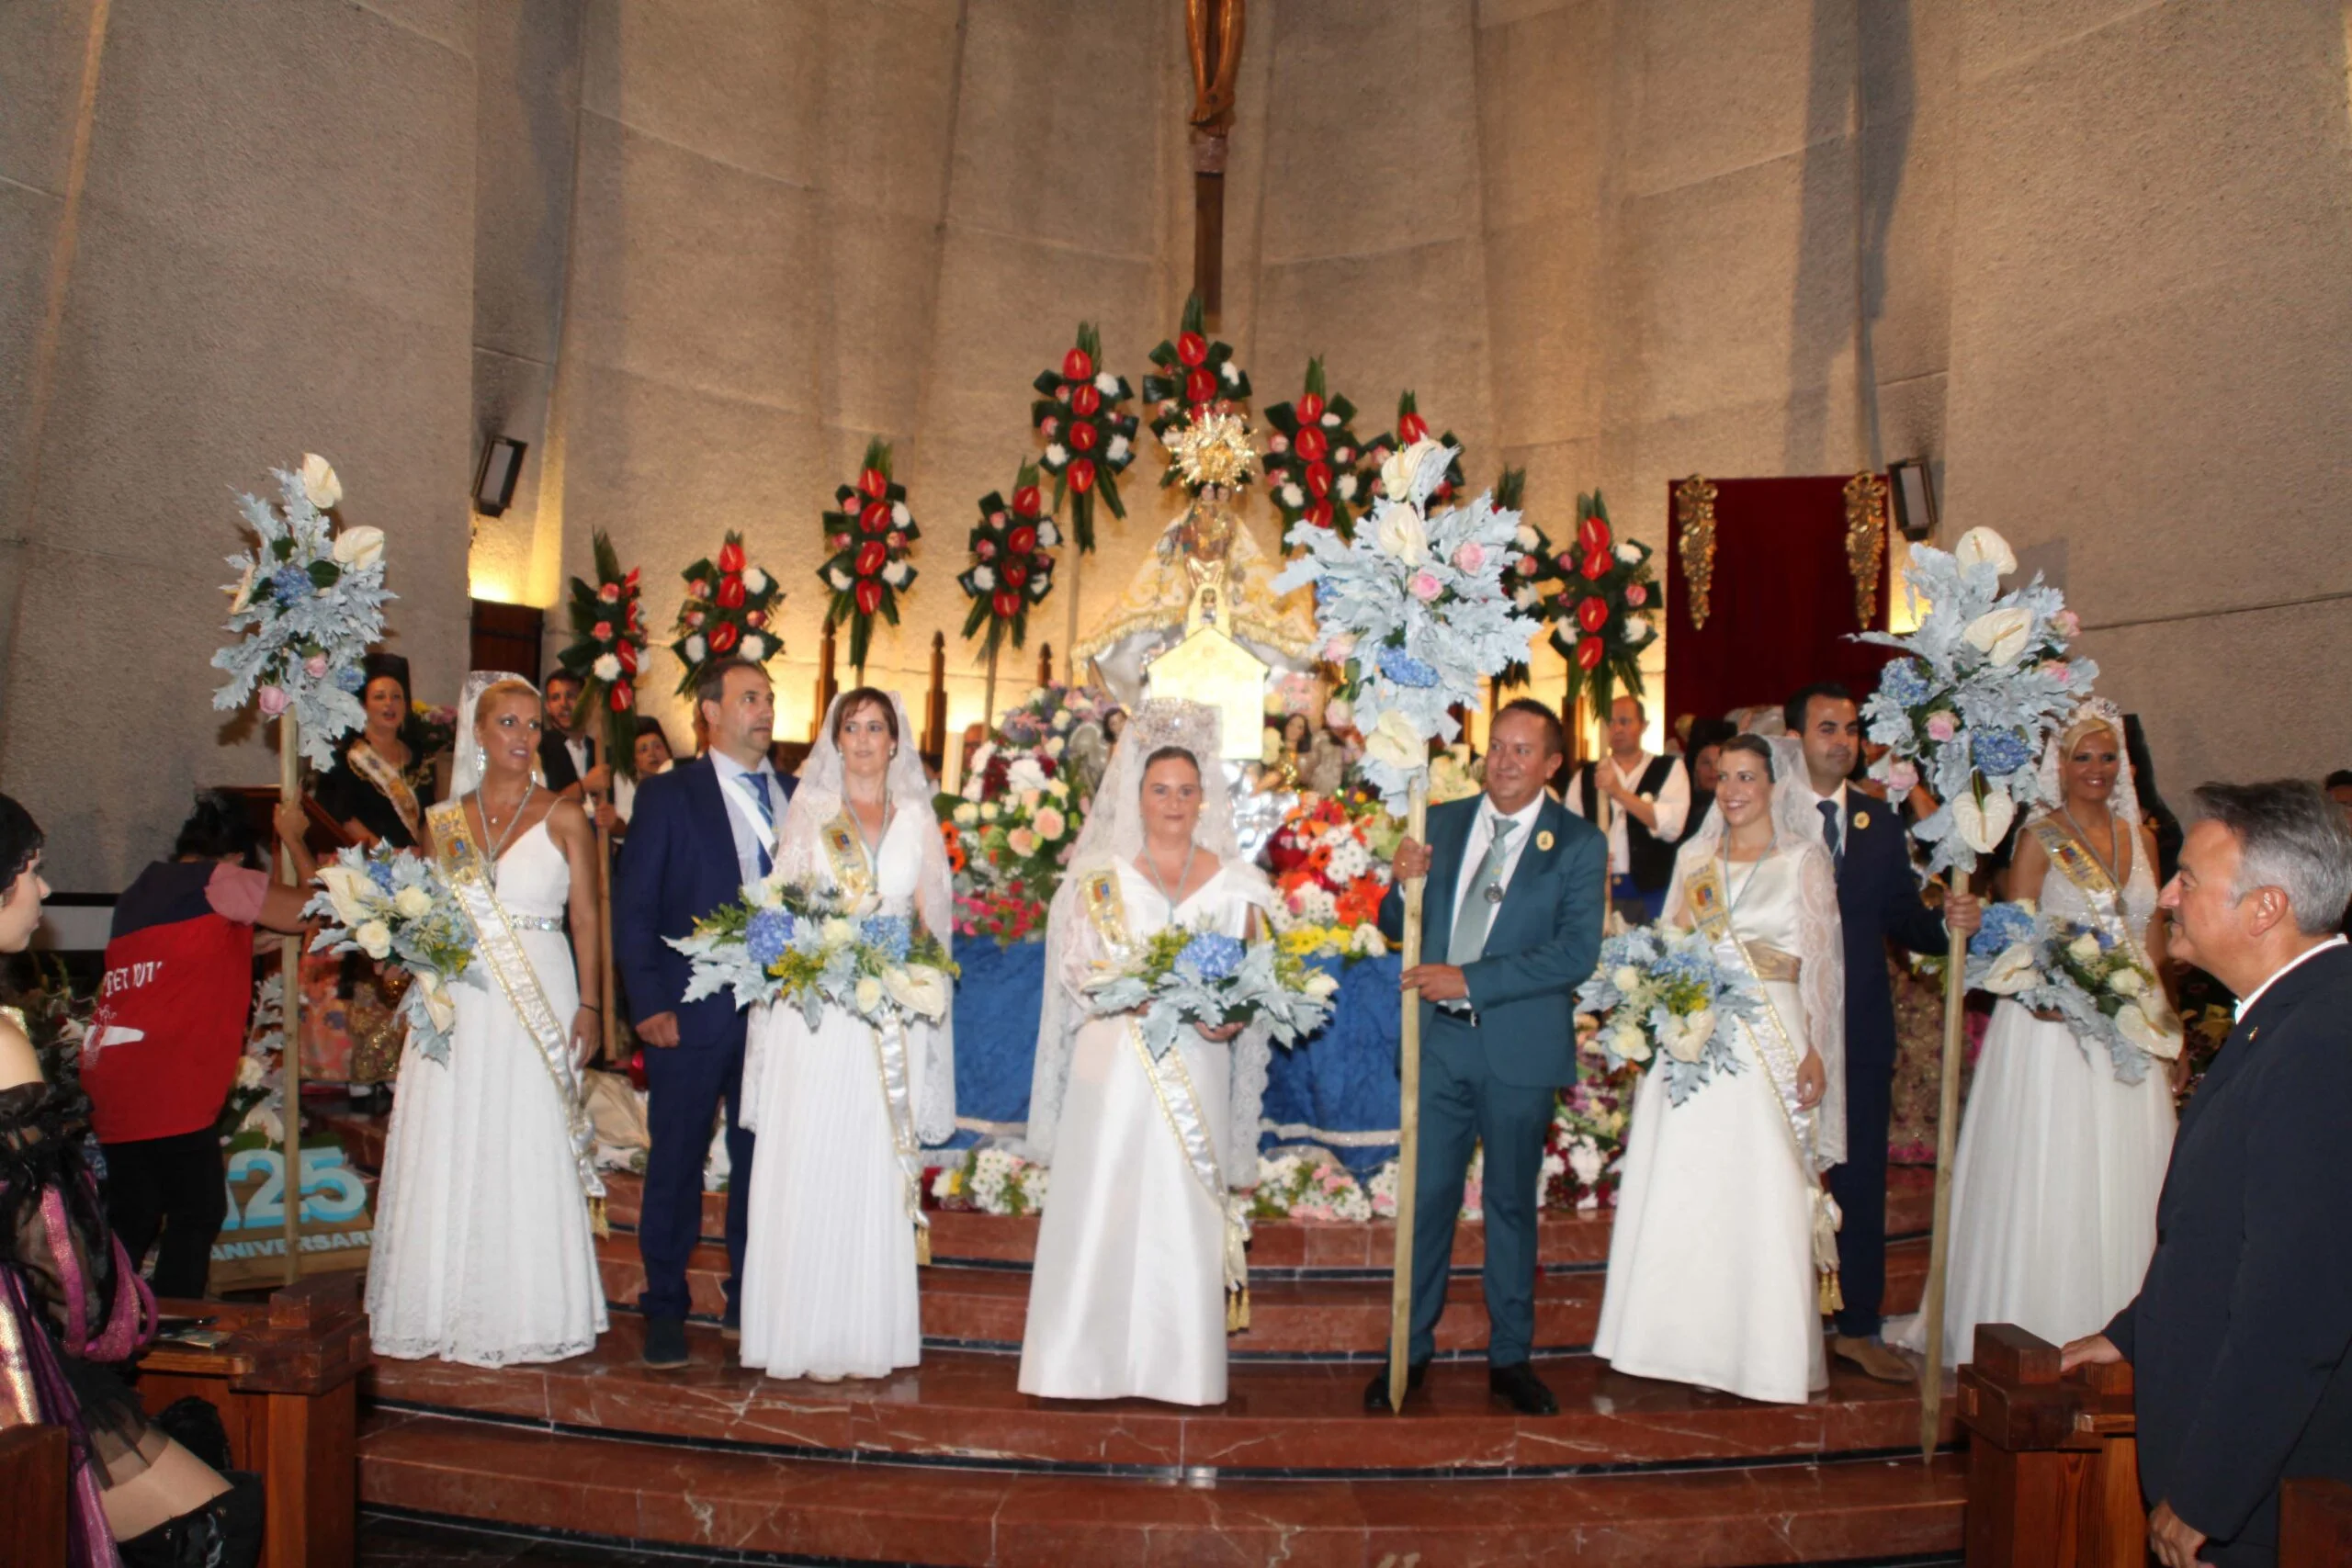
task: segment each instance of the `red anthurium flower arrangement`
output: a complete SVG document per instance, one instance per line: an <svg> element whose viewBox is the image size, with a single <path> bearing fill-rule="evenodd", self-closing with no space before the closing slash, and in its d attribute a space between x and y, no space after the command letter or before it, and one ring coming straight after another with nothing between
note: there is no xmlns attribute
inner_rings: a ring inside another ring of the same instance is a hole
<svg viewBox="0 0 2352 1568"><path fill-rule="evenodd" d="M983 652L993 656L1008 635L1014 648L1023 646L1027 612L1051 591L1059 531L1043 504L1037 467L1025 463L1020 468L1011 500L993 491L979 500L980 521L968 535L973 564L956 580L972 602L962 636L970 638L985 630Z"/></svg>
<svg viewBox="0 0 2352 1568"><path fill-rule="evenodd" d="M1361 469L1368 452L1351 428L1356 407L1344 396L1329 396L1321 359L1309 360L1303 395L1295 402L1279 403L1264 411L1272 429L1263 460L1269 492L1282 514L1284 535L1301 517L1351 538L1354 522L1370 505L1370 479Z"/></svg>
<svg viewBox="0 0 2352 1568"><path fill-rule="evenodd" d="M1497 507L1521 512L1521 519L1514 542L1515 553L1502 573L1501 585L1521 613L1548 625L1564 614L1565 578L1547 535L1528 517L1524 504L1525 469L1505 468L1493 489ZM1505 690L1528 683L1531 670L1523 659L1507 667L1497 679Z"/></svg>
<svg viewBox="0 0 2352 1568"><path fill-rule="evenodd" d="M1639 657L1657 635L1655 617L1663 605L1647 544L1616 536L1600 491L1578 496L1577 541L1550 555L1550 570L1559 596L1551 602L1551 642L1567 660L1567 698L1572 707L1589 685L1595 710L1605 714L1618 688L1638 696L1644 690Z"/></svg>
<svg viewBox="0 0 2352 1568"><path fill-rule="evenodd" d="M569 614L575 638L558 657L560 666L581 679L582 709L604 714L604 737L599 757L625 774L634 775L636 683L646 644L640 601L639 568L622 572L608 536L598 530L592 537L595 581L571 578Z"/></svg>
<svg viewBox="0 0 2352 1568"><path fill-rule="evenodd" d="M1375 438L1369 455L1373 486L1378 487L1377 468L1388 456L1430 435L1429 425L1419 412L1415 391L1408 389L1400 394L1396 431ZM1456 449L1456 457L1428 504L1431 513L1449 507L1456 492L1466 483L1460 461L1461 443L1450 429L1436 438Z"/></svg>
<svg viewBox="0 0 2352 1568"><path fill-rule="evenodd" d="M784 595L774 577L760 568L748 565L741 533L729 531L717 557L698 559L682 572L687 587L670 647L685 668L677 694L690 696L706 664L719 658L741 657L760 665L782 650L777 611Z"/></svg>
<svg viewBox="0 0 2352 1568"><path fill-rule="evenodd" d="M1129 383L1102 367L1099 331L1091 323L1080 322L1075 345L1065 354L1059 368L1042 371L1033 384L1042 396L1032 403L1033 423L1046 444L1042 465L1057 480L1051 511L1057 513L1066 494L1071 501L1070 521L1075 543L1081 554L1093 551L1093 507L1098 495L1114 517L1125 517L1116 479L1133 461L1137 416L1121 408L1134 394Z"/></svg>
<svg viewBox="0 0 2352 1568"><path fill-rule="evenodd" d="M1204 304L1197 294L1189 297L1182 317L1182 330L1173 339L1164 340L1148 355L1158 370L1143 378L1143 397L1152 407L1151 429L1166 448L1186 429L1213 412L1224 412L1250 397L1250 381L1235 360L1230 344L1205 336ZM1162 486L1181 482L1181 474L1172 457Z"/></svg>
<svg viewBox="0 0 2352 1568"><path fill-rule="evenodd" d="M830 558L817 573L831 594L826 620L831 624L848 623L851 628L850 661L862 672L866 661L876 616L899 624L899 599L911 585L917 574L909 548L921 533L906 504L906 491L891 478L891 446L877 439L870 442L855 484L837 487L835 508L821 516Z"/></svg>

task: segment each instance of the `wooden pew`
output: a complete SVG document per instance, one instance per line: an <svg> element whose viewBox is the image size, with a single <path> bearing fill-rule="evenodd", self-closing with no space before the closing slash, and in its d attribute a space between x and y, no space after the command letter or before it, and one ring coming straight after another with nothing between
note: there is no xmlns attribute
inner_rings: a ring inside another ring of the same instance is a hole
<svg viewBox="0 0 2352 1568"><path fill-rule="evenodd" d="M2331 1568L2352 1562L2352 1483L2324 1478L2290 1478L2282 1483L2279 1542L2279 1568Z"/></svg>
<svg viewBox="0 0 2352 1568"><path fill-rule="evenodd" d="M2060 1348L2012 1325L1979 1325L1973 1361L1959 1370L1957 1415L1970 1434L1968 1497L1963 1532L1969 1568L2142 1568L2146 1560L2145 1516L2138 1484L2132 1372L2128 1364L2084 1367L2060 1377Z"/></svg>
<svg viewBox="0 0 2352 1568"><path fill-rule="evenodd" d="M166 1314L215 1318L214 1329L228 1337L209 1349L164 1341L150 1348L139 1362L138 1395L151 1415L190 1393L209 1400L220 1412L235 1467L262 1474L267 1501L264 1568L311 1568L355 1562L357 1476L356 1445L357 1375L370 1361L368 1325L359 1299L360 1275L343 1272L315 1276L275 1292L265 1304L166 1301Z"/></svg>
<svg viewBox="0 0 2352 1568"><path fill-rule="evenodd" d="M62 1427L27 1425L0 1428L0 1568L50 1568L65 1562L68 1543L69 1466L67 1434Z"/></svg>

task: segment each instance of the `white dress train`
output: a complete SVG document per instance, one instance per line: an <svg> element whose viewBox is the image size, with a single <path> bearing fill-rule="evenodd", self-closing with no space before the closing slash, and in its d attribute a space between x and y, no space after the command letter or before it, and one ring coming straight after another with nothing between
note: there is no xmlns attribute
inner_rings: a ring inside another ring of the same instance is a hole
<svg viewBox="0 0 2352 1568"><path fill-rule="evenodd" d="M587 1203L580 1188L565 1107L532 1036L492 979L478 968L473 978L450 987L458 1013L447 1065L425 1060L412 1044L404 1051L386 1145L366 1296L375 1354L402 1360L433 1357L485 1368L559 1360L591 1350L608 1321ZM561 917L570 893L570 863L541 821L509 847L496 867L497 897L511 916ZM562 931L517 928L515 933L557 1019L568 1027L580 1001L569 940Z"/></svg>
<svg viewBox="0 0 2352 1568"><path fill-rule="evenodd" d="M2155 1243L2155 1213L2177 1121L2164 1062L2152 1062L2140 1084L2127 1084L2115 1076L2104 1043L2083 1043L2064 1022L2041 1020L2010 998L1996 1003L1962 1122L1952 1177L1951 1231L1942 1364L1951 1367L1972 1358L1977 1325L2009 1322L2055 1344L2097 1332L2137 1294ZM2157 890L2142 845L2137 844L2121 906L2134 933L2144 932L2154 910ZM2052 915L2086 922L2097 919L2087 897L2053 863L2044 882L2039 908ZM1889 1323L1887 1339L1925 1354L1922 1314Z"/></svg>
<svg viewBox="0 0 2352 1568"><path fill-rule="evenodd" d="M741 1312L741 1363L779 1378L873 1378L918 1364L922 1348L916 1247L871 1028L838 1010L827 1010L812 1032L797 1008L761 1005L750 1021L744 1095L760 1155L752 1167ZM900 808L885 832L876 855L875 884L885 914L911 915L922 870L924 840L938 840L930 814ZM924 1102L925 1025L909 1030L906 1048L910 1100ZM814 846L786 843L778 862L830 884Z"/></svg>
<svg viewBox="0 0 2352 1568"><path fill-rule="evenodd" d="M1758 1401L1801 1403L1827 1383L1813 1246L1813 1182L1801 1163L1774 1087L1744 1021L1735 1048L1742 1071L1714 1077L1675 1106L1654 1068L1639 1083L1631 1117L1594 1353L1620 1372L1711 1387ZM1730 863L1725 884L1734 934L1792 955L1822 951L1803 929L1804 856L1776 849L1756 863ZM1800 1062L1807 1049L1808 1020L1798 982L1765 982L1765 990ZM1677 865L1677 886L1693 857L1687 851Z"/></svg>
<svg viewBox="0 0 2352 1568"><path fill-rule="evenodd" d="M1139 1396L1188 1406L1222 1404L1227 1388L1224 1211L1197 1178L1173 1132L1126 1019L1091 1019L1077 1030L1032 1279L1018 1382L1023 1393L1075 1400ZM1173 910L1149 879L1123 861L1117 864L1128 935L1137 942L1174 922L1242 938L1257 901L1248 895L1252 873L1230 862ZM1257 1133L1230 1125L1231 1048L1186 1029L1177 1043L1221 1167L1231 1137ZM1081 922L1059 975L1047 977L1075 993L1101 953L1090 924Z"/></svg>

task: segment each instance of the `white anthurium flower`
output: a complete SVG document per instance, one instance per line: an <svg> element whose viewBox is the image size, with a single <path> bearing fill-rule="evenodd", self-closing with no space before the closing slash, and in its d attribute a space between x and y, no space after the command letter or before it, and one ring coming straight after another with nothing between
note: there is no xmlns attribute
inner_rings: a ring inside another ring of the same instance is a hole
<svg viewBox="0 0 2352 1568"><path fill-rule="evenodd" d="M277 1111L265 1104L257 1104L249 1110L240 1124L239 1132L252 1131L260 1133L269 1143L282 1144L284 1140L283 1122Z"/></svg>
<svg viewBox="0 0 2352 1568"><path fill-rule="evenodd" d="M608 653L601 656L592 664L592 671L597 680L609 684L617 681L622 672L620 662L616 655Z"/></svg>
<svg viewBox="0 0 2352 1568"><path fill-rule="evenodd" d="M1411 507L1397 502L1384 508L1375 526L1375 544L1387 555L1409 566L1419 566L1427 557L1427 534L1421 519ZM1400 492L1390 491L1392 497Z"/></svg>
<svg viewBox="0 0 2352 1568"><path fill-rule="evenodd" d="M391 935L389 926L380 919L369 919L365 921L353 931L353 939L369 958L380 961L390 953Z"/></svg>
<svg viewBox="0 0 2352 1568"><path fill-rule="evenodd" d="M2011 605L1992 609L1970 623L1962 634L1964 639L1984 655L1991 663L2006 666L2014 663L2024 652L2031 638L2032 618L2030 612L2022 606Z"/></svg>
<svg viewBox="0 0 2352 1568"><path fill-rule="evenodd" d="M365 570L379 563L383 557L385 538L381 529L363 525L345 529L338 533L334 542L333 554L337 562L351 570Z"/></svg>
<svg viewBox="0 0 2352 1568"><path fill-rule="evenodd" d="M889 972L884 982L890 998L901 1007L934 1021L945 1016L950 994L943 974L932 966L910 964L905 969Z"/></svg>
<svg viewBox="0 0 2352 1568"><path fill-rule="evenodd" d="M1130 455L1131 446L1125 435L1114 435L1107 445L1105 451L1108 461L1114 465L1125 462Z"/></svg>
<svg viewBox="0 0 2352 1568"><path fill-rule="evenodd" d="M1102 371L1098 373L1094 379L1094 385L1099 393L1106 399L1114 398L1118 395L1119 388L1118 378L1107 371Z"/></svg>
<svg viewBox="0 0 2352 1568"><path fill-rule="evenodd" d="M447 992L439 975L427 971L418 976L418 987L424 998L428 1014L437 1030L446 1032L453 1028L456 1021L455 999Z"/></svg>
<svg viewBox="0 0 2352 1568"><path fill-rule="evenodd" d="M1713 1009L1702 1009L1686 1017L1673 1014L1664 1033L1666 1048L1676 1059L1688 1063L1695 1063L1700 1059L1714 1032L1716 1021Z"/></svg>
<svg viewBox="0 0 2352 1568"><path fill-rule="evenodd" d="M1367 753L1398 770L1409 770L1423 764L1426 759L1426 742L1401 710L1390 709L1383 714L1372 731L1364 738Z"/></svg>
<svg viewBox="0 0 2352 1568"><path fill-rule="evenodd" d="M1982 983L1983 988L1996 995L2014 995L2032 985L2037 977L2031 943L2020 942L2006 948L1995 957Z"/></svg>
<svg viewBox="0 0 2352 1568"><path fill-rule="evenodd" d="M894 587L904 586L910 574L910 568L904 560L895 560L887 564L880 574L885 581Z"/></svg>
<svg viewBox="0 0 2352 1568"><path fill-rule="evenodd" d="M765 593L772 581L762 568L752 567L743 575L743 583L747 593L755 596Z"/></svg>
<svg viewBox="0 0 2352 1568"><path fill-rule="evenodd" d="M1995 788L1986 792L1981 807L1972 792L1962 791L1950 804L1954 827L1965 843L1978 854L1991 853L2007 834L2015 814L2015 803L2005 790Z"/></svg>
<svg viewBox="0 0 2352 1568"><path fill-rule="evenodd" d="M704 637L697 633L687 637L683 645L683 650L689 663L701 663L706 657L707 645Z"/></svg>
<svg viewBox="0 0 2352 1568"><path fill-rule="evenodd" d="M2002 536L1989 527L1979 526L1968 530L1954 546L1953 557L1962 569L1990 563L1997 574L2005 576L2015 572L2018 567L2016 556Z"/></svg>
<svg viewBox="0 0 2352 1568"><path fill-rule="evenodd" d="M432 911L433 902L431 896L424 887L413 885L400 888L394 895L392 900L393 908L400 917L412 921L422 919Z"/></svg>
<svg viewBox="0 0 2352 1568"><path fill-rule="evenodd" d="M344 495L339 478L331 463L323 457L314 453L305 453L302 462L300 479L305 496L313 507L323 512L336 505Z"/></svg>
<svg viewBox="0 0 2352 1568"><path fill-rule="evenodd" d="M1050 443L1044 453L1046 464L1051 468L1059 468L1067 464L1069 457L1067 448L1058 443Z"/></svg>
<svg viewBox="0 0 2352 1568"><path fill-rule="evenodd" d="M2170 1061L2177 1057L2185 1042L2178 1022L2157 997L2152 996L2127 1004L2119 1010L2114 1021L2118 1029L2129 1042L2152 1056Z"/></svg>
<svg viewBox="0 0 2352 1568"><path fill-rule="evenodd" d="M973 568L971 575L972 581L975 586L984 592L991 591L995 584L995 575L991 568L983 565Z"/></svg>
<svg viewBox="0 0 2352 1568"><path fill-rule="evenodd" d="M364 875L341 865L330 865L319 871L317 879L327 894L337 922L348 931L354 931L368 919L368 905L363 888L372 889L373 885Z"/></svg>

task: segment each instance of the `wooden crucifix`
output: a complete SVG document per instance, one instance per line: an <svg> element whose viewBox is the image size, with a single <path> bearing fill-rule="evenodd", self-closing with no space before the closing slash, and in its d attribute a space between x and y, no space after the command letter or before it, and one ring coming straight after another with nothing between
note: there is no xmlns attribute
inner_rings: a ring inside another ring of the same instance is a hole
<svg viewBox="0 0 2352 1568"><path fill-rule="evenodd" d="M1195 245L1193 291L1202 299L1206 327L1213 332L1220 323L1225 173L1244 31L1246 0L1185 0L1190 60L1195 93L1190 115L1190 163L1195 177Z"/></svg>

